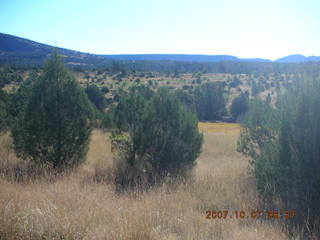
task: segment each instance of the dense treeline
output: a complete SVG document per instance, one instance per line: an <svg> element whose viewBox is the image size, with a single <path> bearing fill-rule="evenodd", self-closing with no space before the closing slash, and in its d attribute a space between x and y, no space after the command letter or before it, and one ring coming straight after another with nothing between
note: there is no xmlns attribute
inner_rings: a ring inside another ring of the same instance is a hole
<svg viewBox="0 0 320 240"><path fill-rule="evenodd" d="M260 74L269 73L274 73L278 74L283 73L289 73L318 72L320 71L320 62L294 63L253 62L240 62L236 61L218 62L189 62L163 61L126 61L123 60L119 61L113 61L102 64L97 64L85 66L70 66L70 68L77 71L90 70L105 70L112 73L121 72L157 72L163 74L171 74L176 75L182 73L195 73L199 72L206 73L218 73L241 74L239 73L247 74L256 73Z"/></svg>
<svg viewBox="0 0 320 240"><path fill-rule="evenodd" d="M320 66L320 62L288 63L262 62L242 62L236 61L214 62L188 62L168 61L164 60L160 61L140 61L118 60L114 60L101 58L95 59L90 59L81 64L73 64L78 59L67 58L63 60L68 66L71 69L75 71L93 71L102 70L113 74L121 72L127 73L142 72L157 72L163 74L171 74L176 75L182 73L195 73L199 72L206 73L215 73L244 74L259 73L257 74L272 73L280 74L283 73L291 73L296 74L306 72L312 73L316 72L319 73ZM0 63L4 66L12 66L16 68L31 69L42 67L43 60L35 62L28 60L22 61L18 58L15 60L0 59Z"/></svg>

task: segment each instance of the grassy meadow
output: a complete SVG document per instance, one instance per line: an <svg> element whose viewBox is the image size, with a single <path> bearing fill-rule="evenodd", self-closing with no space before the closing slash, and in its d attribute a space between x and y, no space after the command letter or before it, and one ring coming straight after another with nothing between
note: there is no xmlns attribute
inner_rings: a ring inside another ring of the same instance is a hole
<svg viewBox="0 0 320 240"><path fill-rule="evenodd" d="M248 160L236 152L236 142L241 128L238 124L216 123L200 123L199 128L204 134L204 146L193 173L193 179L188 182L182 182L173 186L169 184L164 184L145 193L141 194L130 193L116 194L114 185L112 181L113 174L112 155L110 151L109 133L94 129L91 139L90 149L85 163L75 171L62 177L56 177L44 174L34 177L38 170L29 167L17 159L13 153L11 140L8 134L1 135L0 143L1 164L0 179L0 239L107 239L114 240L163 239L172 240L177 239L190 240L199 239L253 240L262 239L275 240L288 239L284 232L282 223L278 220L231 219L206 219L206 211L212 210L249 211L259 209L259 202L253 179L248 173Z"/></svg>

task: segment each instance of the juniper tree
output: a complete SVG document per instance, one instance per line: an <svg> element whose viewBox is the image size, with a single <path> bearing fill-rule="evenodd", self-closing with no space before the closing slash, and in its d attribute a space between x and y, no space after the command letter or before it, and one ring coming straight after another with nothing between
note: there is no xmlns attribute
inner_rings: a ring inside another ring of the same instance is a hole
<svg viewBox="0 0 320 240"><path fill-rule="evenodd" d="M248 92L244 93L242 93L233 100L231 104L230 111L231 114L234 120L238 120L236 119L241 115L242 115L246 112L248 108L249 100Z"/></svg>
<svg viewBox="0 0 320 240"><path fill-rule="evenodd" d="M238 150L251 158L251 166L256 179L258 190L268 208L279 208L284 211L287 210L296 210L297 214L294 218L286 222L290 228L297 226L309 234L313 232L319 233L320 211L319 205L320 193L320 114L319 110L320 100L320 81L319 77L312 78L308 76L305 80L301 79L296 83L282 93L279 93L278 99L275 107L271 107L269 103L257 100L249 105L249 110L246 116L238 143Z"/></svg>
<svg viewBox="0 0 320 240"><path fill-rule="evenodd" d="M198 120L196 116L193 112L187 110L176 95L168 90L162 88L151 95L149 91L133 88L126 97L122 97L118 106L115 112L115 122L118 127L111 137L113 148L116 154L116 160L120 163L119 165L116 182L119 187L124 188L143 183L152 185L161 180L166 176L184 176L188 169L192 168L200 152L203 140L197 126Z"/></svg>
<svg viewBox="0 0 320 240"><path fill-rule="evenodd" d="M106 107L107 103L106 98L105 98L103 93L95 84L91 84L86 87L85 91L90 101L95 105L98 110L102 110Z"/></svg>
<svg viewBox="0 0 320 240"><path fill-rule="evenodd" d="M25 106L22 111L20 111L12 131L16 153L20 157L40 163L44 163L51 166L55 169L59 170L77 165L83 161L88 149L88 143L91 130L93 113L92 106L87 97L84 91L76 80L66 69L61 59L55 51L51 58L47 61L42 74L32 85L30 94L27 98Z"/></svg>
<svg viewBox="0 0 320 240"><path fill-rule="evenodd" d="M195 89L194 95L196 108L199 120L217 120L222 117L225 113L226 109L225 108L224 88L222 84L220 83L206 83L199 86Z"/></svg>

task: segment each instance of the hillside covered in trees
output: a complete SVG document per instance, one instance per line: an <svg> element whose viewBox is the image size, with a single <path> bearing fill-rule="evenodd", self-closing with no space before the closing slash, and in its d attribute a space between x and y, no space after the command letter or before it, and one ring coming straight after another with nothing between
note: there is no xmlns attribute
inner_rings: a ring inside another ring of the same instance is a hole
<svg viewBox="0 0 320 240"><path fill-rule="evenodd" d="M297 68L304 68L310 64L302 64L300 63L313 62L320 62L320 57L313 56L307 57L300 55L292 55L281 58L273 62L267 59L254 58L250 59L240 58L228 55L199 55L177 54L145 54L101 55L85 53L62 48L58 48L66 63L71 67L78 69L108 69L111 71L124 70L128 71L177 72L192 72L225 73L239 73L262 72L295 72ZM13 64L22 67L28 67L41 66L46 58L50 55L53 47L49 45L40 43L8 34L0 33L0 64Z"/></svg>

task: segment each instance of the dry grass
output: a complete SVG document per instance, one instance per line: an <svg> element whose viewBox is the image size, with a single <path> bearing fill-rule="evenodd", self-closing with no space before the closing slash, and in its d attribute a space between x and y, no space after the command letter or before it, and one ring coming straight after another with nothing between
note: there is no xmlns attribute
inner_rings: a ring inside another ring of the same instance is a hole
<svg viewBox="0 0 320 240"><path fill-rule="evenodd" d="M246 219L241 220L233 219L205 219L206 210L239 210L250 211L258 208L258 200L253 181L247 174L247 160L234 151L239 129L237 125L206 123L199 126L205 132L205 143L195 171L194 181L190 183L182 183L175 188L170 188L166 184L142 195L128 194L117 195L114 191L114 185L107 181L96 181L97 175L103 177L112 171L112 158L108 134L97 130L93 132L88 160L82 167L72 174L52 182L41 180L22 182L13 181L4 173L0 178L0 239L121 239L125 240L144 239L182 239L186 240L203 239L247 239L288 239L281 229L281 225L277 220L261 221ZM1 159L2 169L10 164L16 164L17 160L10 149L10 139L7 135L1 137L1 144L0 151L1 157L10 156L7 160Z"/></svg>

